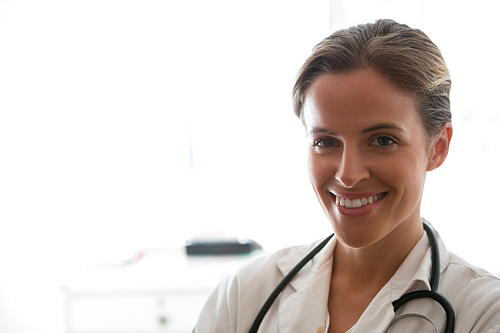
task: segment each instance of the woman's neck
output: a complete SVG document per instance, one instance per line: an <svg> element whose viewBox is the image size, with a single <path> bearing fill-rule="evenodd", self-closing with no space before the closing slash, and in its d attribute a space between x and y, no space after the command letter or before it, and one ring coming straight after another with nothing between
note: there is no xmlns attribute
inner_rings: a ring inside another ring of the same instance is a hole
<svg viewBox="0 0 500 333"><path fill-rule="evenodd" d="M424 234L422 224L414 224L406 225L402 223L381 240L365 248L352 248L340 242L337 243L334 253L332 279L335 278L337 283L341 283L346 286L355 287L371 287L381 289L395 273L404 260Z"/></svg>

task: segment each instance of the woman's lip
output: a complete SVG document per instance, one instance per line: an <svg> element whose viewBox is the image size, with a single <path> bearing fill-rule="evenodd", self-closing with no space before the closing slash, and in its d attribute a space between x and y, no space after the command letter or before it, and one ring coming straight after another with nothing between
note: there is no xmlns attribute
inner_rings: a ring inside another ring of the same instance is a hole
<svg viewBox="0 0 500 333"><path fill-rule="evenodd" d="M329 192L336 197L340 197L346 199L351 199L351 200L355 199L359 199L366 198L372 196L374 196L385 193L387 192L365 192L361 193L345 192Z"/></svg>

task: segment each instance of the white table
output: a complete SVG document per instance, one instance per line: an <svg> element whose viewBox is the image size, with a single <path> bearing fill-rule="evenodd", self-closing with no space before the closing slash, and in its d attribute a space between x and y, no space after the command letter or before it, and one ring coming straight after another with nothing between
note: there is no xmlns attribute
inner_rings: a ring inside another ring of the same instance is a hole
<svg viewBox="0 0 500 333"><path fill-rule="evenodd" d="M183 247L174 249L149 249L141 251L143 258L134 263L89 269L84 270L62 287L65 298L65 319L66 333L189 333L206 299L222 278L250 260L262 254L262 251L255 251L247 255L221 256L185 256Z"/></svg>

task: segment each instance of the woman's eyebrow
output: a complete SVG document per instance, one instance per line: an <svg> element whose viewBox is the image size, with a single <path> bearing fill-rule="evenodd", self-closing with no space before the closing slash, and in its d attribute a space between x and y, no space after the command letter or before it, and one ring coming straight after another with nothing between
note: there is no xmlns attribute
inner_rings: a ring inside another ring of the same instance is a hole
<svg viewBox="0 0 500 333"><path fill-rule="evenodd" d="M405 130L399 126L393 123L379 123L377 124L369 127L363 130L362 133L365 134L371 132L385 129L389 129L396 130L402 133L405 133Z"/></svg>
<svg viewBox="0 0 500 333"><path fill-rule="evenodd" d="M335 133L329 130L322 128L313 128L310 132L310 134L315 134L320 133L324 134L333 135L334 137Z"/></svg>

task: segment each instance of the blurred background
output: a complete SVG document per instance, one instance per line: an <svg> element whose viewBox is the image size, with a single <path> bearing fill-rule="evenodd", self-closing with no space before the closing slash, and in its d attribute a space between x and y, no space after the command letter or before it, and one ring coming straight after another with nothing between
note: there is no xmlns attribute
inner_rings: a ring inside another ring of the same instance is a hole
<svg viewBox="0 0 500 333"><path fill-rule="evenodd" d="M285 246L313 241L332 232L309 185L305 165L305 134L291 107L291 91L296 73L314 45L336 29L388 17L425 31L442 51L452 74L452 107L455 129L450 156L441 168L428 174L422 213L439 231L451 251L495 274L500 274L498 236L500 229L497 213L500 163L500 108L496 100L499 85L497 1L417 0L204 0L180 1L168 0L0 0L0 332L109 332L99 327L73 329L68 321L68 290L101 288L104 280L111 285L122 279L122 267L133 265L147 254L163 252L162 259L141 268L149 273L127 273L131 281L155 275L159 284L189 267L190 263L175 264L186 241L199 234L221 234L256 240L269 252ZM89 270L101 272L86 280ZM119 332L140 332L129 327Z"/></svg>

